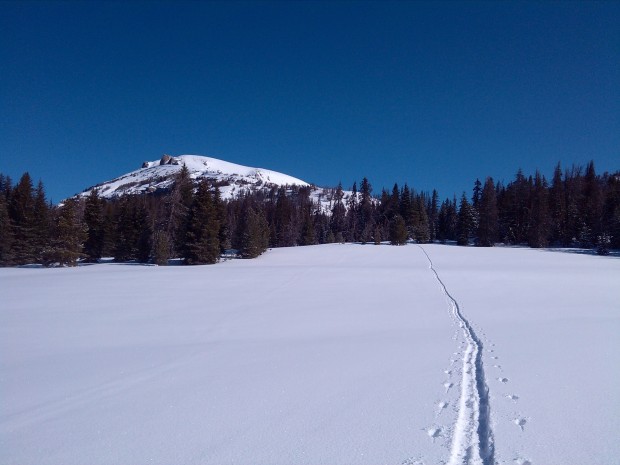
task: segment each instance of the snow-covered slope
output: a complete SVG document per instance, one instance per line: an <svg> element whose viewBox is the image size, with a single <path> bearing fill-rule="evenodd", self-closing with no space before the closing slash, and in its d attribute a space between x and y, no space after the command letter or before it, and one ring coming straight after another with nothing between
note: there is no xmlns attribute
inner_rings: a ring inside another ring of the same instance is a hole
<svg viewBox="0 0 620 465"><path fill-rule="evenodd" d="M188 168L191 178L196 182L202 179L207 179L218 184L223 199L233 198L244 192L270 189L275 186L305 186L310 188L310 197L325 212L331 211L334 189L318 187L300 179L275 171L266 169L249 167L214 158L197 155L183 155L172 157L165 154L160 160L144 162L141 168L113 179L85 189L79 196L88 196L93 189L98 189L100 196L109 199L121 197L128 194L145 194L166 191L173 185L174 177L184 165ZM349 191L344 191L344 202L353 194Z"/></svg>
<svg viewBox="0 0 620 465"><path fill-rule="evenodd" d="M232 163L215 158L196 155L183 155L175 157L164 155L160 160L144 162L141 168L109 181L97 185L101 197L112 198L128 194L146 193L169 188L172 184L174 175L180 171L182 164L186 166L194 180L205 178L221 184L222 196L226 198L233 196L241 189L253 189L287 185L310 186L307 182L291 176L267 169L249 167ZM93 188L88 188L80 195L87 195Z"/></svg>
<svg viewBox="0 0 620 465"><path fill-rule="evenodd" d="M517 465L618 464L620 333L620 259L517 248L470 248L434 245L394 246L330 245L276 249L254 260L235 260L203 267L151 267L108 264L66 269L0 269L0 464L162 464L377 465L494 464Z"/></svg>

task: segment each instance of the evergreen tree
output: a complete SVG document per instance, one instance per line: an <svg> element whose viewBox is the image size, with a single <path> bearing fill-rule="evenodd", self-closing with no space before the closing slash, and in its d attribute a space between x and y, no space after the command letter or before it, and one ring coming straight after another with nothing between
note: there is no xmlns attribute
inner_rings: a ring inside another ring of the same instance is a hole
<svg viewBox="0 0 620 465"><path fill-rule="evenodd" d="M350 242L354 242L358 240L360 235L358 220L359 220L358 209L359 209L358 202L358 198L357 185L355 181L352 187L352 193L348 200L347 205L347 211L346 215L347 229L346 239Z"/></svg>
<svg viewBox="0 0 620 465"><path fill-rule="evenodd" d="M0 266L9 266L13 264L13 253L12 249L13 243L13 231L10 220L7 202L7 197L0 191Z"/></svg>
<svg viewBox="0 0 620 465"><path fill-rule="evenodd" d="M84 217L84 222L87 228L87 238L84 247L84 253L88 262L95 262L101 258L104 246L104 225L103 202L98 193L98 189L92 189L85 202Z"/></svg>
<svg viewBox="0 0 620 465"><path fill-rule="evenodd" d="M492 178L488 177L481 192L480 198L478 204L479 217L477 235L477 245L485 247L491 247L497 239L498 217L497 203L495 186Z"/></svg>
<svg viewBox="0 0 620 465"><path fill-rule="evenodd" d="M558 163L554 171L552 183L549 193L550 227L551 240L556 243L566 244L567 233L566 228L566 215L567 217L565 192L560 163Z"/></svg>
<svg viewBox="0 0 620 465"><path fill-rule="evenodd" d="M474 227L474 218L473 209L471 205L468 201L465 194L463 192L460 204L457 223L457 244L463 246L468 246Z"/></svg>
<svg viewBox="0 0 620 465"><path fill-rule="evenodd" d="M167 265L170 257L170 249L171 247L170 238L166 231L159 230L154 232L153 237L153 250L152 252L153 262L158 265L163 266Z"/></svg>
<svg viewBox="0 0 620 465"><path fill-rule="evenodd" d="M184 163L175 177L173 188L167 200L168 202L169 218L168 232L173 241L176 253L180 255L185 255L186 236L189 222L189 212L193 202L193 197L194 185L187 167Z"/></svg>
<svg viewBox="0 0 620 465"><path fill-rule="evenodd" d="M429 211L428 219L429 223L430 241L435 241L437 238L438 223L439 209L439 196L438 192L434 189L432 193L430 206Z"/></svg>
<svg viewBox="0 0 620 465"><path fill-rule="evenodd" d="M430 229L428 216L427 214L423 194L414 199L414 210L415 212L414 217L416 220L413 226L413 236L417 243L426 243L430 241Z"/></svg>
<svg viewBox="0 0 620 465"><path fill-rule="evenodd" d="M267 248L269 244L269 226L262 210L256 209L248 202L246 202L243 209L241 223L241 256L245 258L255 258L262 254Z"/></svg>
<svg viewBox="0 0 620 465"><path fill-rule="evenodd" d="M594 162L590 161L587 166L583 182L583 190L581 212L580 216L582 217L584 225L588 232L587 236L582 238L582 242L584 246L589 247L595 246L596 238L602 234L602 224L604 201L600 182L595 172Z"/></svg>
<svg viewBox="0 0 620 465"><path fill-rule="evenodd" d="M153 232L152 221L148 209L144 203L140 203L135 210L135 227L137 232L136 253L136 260L141 263L147 263L151 260L151 256L153 247Z"/></svg>
<svg viewBox="0 0 620 465"><path fill-rule="evenodd" d="M220 252L220 244L219 240L220 234L219 213L217 210L207 181L203 180L199 185L190 211L188 228L186 236L187 240L186 247L185 263L194 265L201 264L211 264L215 263L219 260Z"/></svg>
<svg viewBox="0 0 620 465"><path fill-rule="evenodd" d="M528 230L528 246L537 248L547 246L548 242L549 230L548 192L545 178L536 170L535 179L531 196L531 205L530 222Z"/></svg>
<svg viewBox="0 0 620 465"><path fill-rule="evenodd" d="M406 225L404 220L401 215L397 214L390 221L389 236L391 245L403 245L407 243L408 235Z"/></svg>
<svg viewBox="0 0 620 465"><path fill-rule="evenodd" d="M39 181L34 196L34 224L33 235L35 260L40 260L42 257L42 252L48 243L49 239L50 223L49 212L50 208L46 199L44 187L42 181Z"/></svg>
<svg viewBox="0 0 620 465"><path fill-rule="evenodd" d="M334 236L334 240L336 240L336 236L340 235L342 237L343 232L346 227L346 208L343 202L344 194L341 183L339 183L334 194L332 212L330 224L330 228Z"/></svg>
<svg viewBox="0 0 620 465"><path fill-rule="evenodd" d="M37 246L37 222L35 216L35 202L31 177L27 171L22 176L19 181L11 191L9 210L9 215L13 228L13 246L12 255L16 264L25 264L34 262L36 260Z"/></svg>
<svg viewBox="0 0 620 465"><path fill-rule="evenodd" d="M285 187L282 187L278 190L274 216L274 220L276 236L273 240L274 245L277 247L286 247L296 245L298 236L295 225L295 211L294 206L291 200L288 196Z"/></svg>
<svg viewBox="0 0 620 465"><path fill-rule="evenodd" d="M357 212L358 214L358 219L357 223L359 226L359 240L363 243L368 242L371 238L374 230L373 205L371 193L372 193L372 188L370 183L366 177L364 177L360 186L360 200Z"/></svg>
<svg viewBox="0 0 620 465"><path fill-rule="evenodd" d="M51 266L58 265L63 266L76 266L79 259L83 256L82 251L84 242L86 238L86 228L79 219L77 211L78 207L76 199L67 199L63 206L58 208L56 216L52 239L47 247L42 252L42 260L45 266Z"/></svg>

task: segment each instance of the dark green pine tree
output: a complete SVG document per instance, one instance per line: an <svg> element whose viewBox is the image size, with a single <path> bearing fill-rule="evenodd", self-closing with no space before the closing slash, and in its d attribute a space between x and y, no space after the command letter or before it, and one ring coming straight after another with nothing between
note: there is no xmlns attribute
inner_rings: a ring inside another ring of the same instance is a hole
<svg viewBox="0 0 620 465"><path fill-rule="evenodd" d="M281 186L278 191L276 201L274 216L274 224L276 237L271 240L276 247L287 247L296 245L297 235L295 224L295 209L293 204L288 195L285 187Z"/></svg>
<svg viewBox="0 0 620 465"><path fill-rule="evenodd" d="M193 200L194 185L189 172L189 171L184 163L179 172L176 174L173 187L170 194L167 199L169 215L168 232L174 244L174 248L177 255L184 255L185 251L186 237L189 221L189 213Z"/></svg>
<svg viewBox="0 0 620 465"><path fill-rule="evenodd" d="M50 207L47 201L44 188L42 181L39 181L34 196L34 246L35 260L40 261L42 257L42 252L49 242L50 222Z"/></svg>
<svg viewBox="0 0 620 465"><path fill-rule="evenodd" d="M12 248L13 244L13 227L12 229L8 210L7 197L4 193L0 191L0 266L9 266L14 264Z"/></svg>
<svg viewBox="0 0 620 465"><path fill-rule="evenodd" d="M103 201L100 196L97 189L92 189L85 202L84 213L84 222L87 228L87 238L84 245L84 253L88 262L95 262L102 257L105 240L104 218L103 207Z"/></svg>
<svg viewBox="0 0 620 465"><path fill-rule="evenodd" d="M391 245L402 245L406 244L408 238L408 234L405 222L401 215L397 214L390 220L389 233L389 237Z"/></svg>
<svg viewBox="0 0 620 465"><path fill-rule="evenodd" d="M413 206L412 194L407 184L405 183L400 196L399 208L400 210L400 215L405 222L408 232L409 237L414 235L413 227L415 222L415 214Z"/></svg>
<svg viewBox="0 0 620 465"><path fill-rule="evenodd" d="M330 221L330 228L336 242L343 242L344 233L346 226L346 208L343 202L344 194L341 183L339 183L334 194L333 201L332 213Z"/></svg>
<svg viewBox="0 0 620 465"><path fill-rule="evenodd" d="M135 229L137 233L136 248L136 260L141 263L147 263L151 260L153 245L153 224L147 207L142 199L139 199L143 201L139 203L134 211L134 219Z"/></svg>
<svg viewBox="0 0 620 465"><path fill-rule="evenodd" d="M432 193L429 211L428 219L429 223L430 241L435 241L437 238L438 221L439 209L439 196L438 192L434 189Z"/></svg>
<svg viewBox="0 0 620 465"><path fill-rule="evenodd" d="M300 245L313 245L317 243L316 238L315 232L314 217L311 210L312 204L305 206L302 213L302 227L301 232Z"/></svg>
<svg viewBox="0 0 620 465"><path fill-rule="evenodd" d="M581 211L581 215L585 228L589 234L582 239L582 245L593 248L596 244L596 239L602 232L602 224L604 201L601 185L595 171L594 162L590 161L587 166L583 181L583 191Z"/></svg>
<svg viewBox="0 0 620 465"><path fill-rule="evenodd" d="M122 198L116 215L116 236L114 250L113 250L115 261L123 262L133 260L144 262L148 261L151 247L149 241L150 221L148 213L142 199L137 196L127 196Z"/></svg>
<svg viewBox="0 0 620 465"><path fill-rule="evenodd" d="M474 215L472 206L468 201L465 194L463 192L460 204L457 223L457 244L463 246L467 246L474 230Z"/></svg>
<svg viewBox="0 0 620 465"><path fill-rule="evenodd" d="M358 212L359 205L358 198L357 182L354 182L352 188L352 193L347 201L346 225L347 224L345 240L352 242L359 240L359 226L358 221L359 217Z"/></svg>
<svg viewBox="0 0 620 465"><path fill-rule="evenodd" d="M79 220L77 211L78 207L77 200L73 199L67 199L63 206L58 208L56 215L52 238L49 246L42 252L44 265L49 266L76 266L78 261L83 255L82 251L84 242L86 239L86 226Z"/></svg>
<svg viewBox="0 0 620 465"><path fill-rule="evenodd" d="M551 240L555 243L567 245L571 242L567 238L566 218L567 214L566 207L566 200L561 168L560 163L558 163L554 171L552 183L549 193L550 227Z"/></svg>
<svg viewBox="0 0 620 465"><path fill-rule="evenodd" d="M190 210L188 227L186 236L185 255L185 263L190 265L213 264L219 260L220 252L220 245L219 238L220 230L219 215L216 209L210 187L206 180L202 180L199 184Z"/></svg>
<svg viewBox="0 0 620 465"><path fill-rule="evenodd" d="M229 230L227 223L227 219L226 206L221 196L221 192L218 186L214 186L213 193L213 197L214 207L219 227L218 237L220 246L220 252L223 253L227 249L231 248L231 240Z"/></svg>
<svg viewBox="0 0 620 465"><path fill-rule="evenodd" d="M256 258L268 249L269 243L269 225L262 210L253 206L250 201L245 201L242 209L240 231L240 253L243 258Z"/></svg>
<svg viewBox="0 0 620 465"><path fill-rule="evenodd" d="M22 175L19 181L11 191L10 202L8 206L9 214L13 228L13 245L12 252L14 263L19 265L35 262L37 253L37 222L35 216L35 201L32 181L28 171Z"/></svg>
<svg viewBox="0 0 620 465"><path fill-rule="evenodd" d="M414 237L417 243L428 243L430 240L430 228L428 215L427 215L425 203L423 195L418 195L413 202L413 206L415 222L413 227Z"/></svg>
<svg viewBox="0 0 620 465"><path fill-rule="evenodd" d="M498 229L498 212L495 186L492 178L488 177L481 192L478 204L478 219L477 238L476 245L484 247L488 247L493 246L497 239Z"/></svg>
<svg viewBox="0 0 620 465"><path fill-rule="evenodd" d="M538 248L547 246L548 242L550 217L549 216L547 183L544 177L536 170L535 178L531 195L531 205L530 222L528 230L528 243L530 247Z"/></svg>
<svg viewBox="0 0 620 465"><path fill-rule="evenodd" d="M357 212L358 212L358 219L357 223L359 226L359 240L364 244L371 240L375 227L373 213L374 215L374 210L372 198L372 186L366 177L364 177L360 186L360 200Z"/></svg>

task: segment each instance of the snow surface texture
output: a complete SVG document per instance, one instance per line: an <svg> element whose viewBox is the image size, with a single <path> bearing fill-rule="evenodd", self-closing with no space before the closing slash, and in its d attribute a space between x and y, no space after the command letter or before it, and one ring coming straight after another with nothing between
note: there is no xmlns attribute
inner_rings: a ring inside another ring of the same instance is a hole
<svg viewBox="0 0 620 465"><path fill-rule="evenodd" d="M273 250L255 260L235 260L204 267L153 267L107 264L67 269L0 269L0 464L173 464L440 464L619 464L620 402L617 393L620 365L620 297L618 287L620 259L514 248L480 249L433 245L399 247L341 244Z"/></svg>
<svg viewBox="0 0 620 465"><path fill-rule="evenodd" d="M93 189L97 188L101 197L106 198L114 198L129 194L140 194L169 189L173 185L174 177L181 169L184 164L187 168L192 179L197 180L204 178L222 184L220 191L223 199L237 198L243 192L254 191L273 187L297 185L311 187L310 197L325 211L330 211L332 207L332 202L333 189L326 189L313 186L302 180L285 174L270 170L245 166L210 157L195 155L182 155L173 157L174 164L160 164L160 160L145 162L142 168L87 189L79 195L83 197L88 196ZM353 194L349 191L344 191L344 202Z"/></svg>

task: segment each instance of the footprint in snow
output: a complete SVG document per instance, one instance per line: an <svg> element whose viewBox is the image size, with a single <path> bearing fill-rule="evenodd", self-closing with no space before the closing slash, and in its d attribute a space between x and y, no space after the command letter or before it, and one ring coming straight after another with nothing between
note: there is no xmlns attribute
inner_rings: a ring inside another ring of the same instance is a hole
<svg viewBox="0 0 620 465"><path fill-rule="evenodd" d="M450 370L444 370L444 373L447 375L451 375L452 373L452 371Z"/></svg>
<svg viewBox="0 0 620 465"><path fill-rule="evenodd" d="M497 378L497 380L503 383L507 383L509 380L509 379L504 377L501 377Z"/></svg>
<svg viewBox="0 0 620 465"><path fill-rule="evenodd" d="M494 365L492 366L501 370L501 365L496 364Z"/></svg>
<svg viewBox="0 0 620 465"><path fill-rule="evenodd" d="M412 458L408 458L401 463L401 465L425 465L425 463L420 459Z"/></svg>
<svg viewBox="0 0 620 465"><path fill-rule="evenodd" d="M513 401L514 402L518 401L519 397L517 395L509 394L510 395L506 395L506 399L507 398Z"/></svg>
<svg viewBox="0 0 620 465"><path fill-rule="evenodd" d="M446 391L446 394L449 390L453 385L453 383L449 382L447 382L442 385L445 387Z"/></svg>
<svg viewBox="0 0 620 465"><path fill-rule="evenodd" d="M524 431L524 426L526 425L527 421L525 418L517 418L513 420L513 422L514 424L520 427L521 431Z"/></svg>
<svg viewBox="0 0 620 465"><path fill-rule="evenodd" d="M531 461L526 459L520 458L518 458L513 460L516 465L533 465Z"/></svg>
<svg viewBox="0 0 620 465"><path fill-rule="evenodd" d="M426 433L435 443L435 439L441 436L442 431L441 427L437 427L433 426L426 429Z"/></svg>
<svg viewBox="0 0 620 465"><path fill-rule="evenodd" d="M491 359L497 360L499 358L496 356L492 356Z"/></svg>
<svg viewBox="0 0 620 465"><path fill-rule="evenodd" d="M441 414L441 413L449 404L448 402L442 401L437 404L438 411L437 415Z"/></svg>

